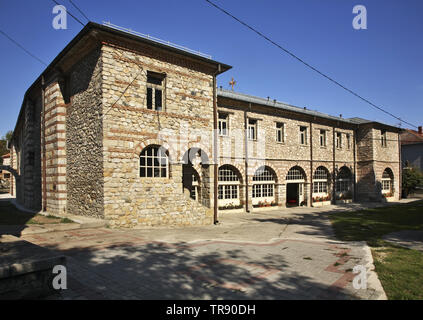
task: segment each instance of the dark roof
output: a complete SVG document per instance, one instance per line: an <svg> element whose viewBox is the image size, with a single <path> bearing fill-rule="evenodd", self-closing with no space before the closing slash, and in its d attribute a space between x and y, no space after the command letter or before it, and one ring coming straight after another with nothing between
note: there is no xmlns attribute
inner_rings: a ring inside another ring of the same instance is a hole
<svg viewBox="0 0 423 320"><path fill-rule="evenodd" d="M366 124L375 123L394 128L399 130L399 128L390 125L361 118L357 117L351 118L344 118L330 115L320 112L308 109L304 107L300 107L291 105L286 103L245 94L219 88L217 89L217 95L226 98L230 98L236 100L253 103L285 110L299 113L317 117L341 122L354 125Z"/></svg>
<svg viewBox="0 0 423 320"><path fill-rule="evenodd" d="M161 42L155 41L150 38L146 38L132 33L127 32L111 27L92 22L89 22L84 28L88 28L86 27L99 29L106 32L121 36L141 42L152 45L159 48L165 49L169 51L190 57L201 61L216 65L220 65L222 69L220 73L222 73L232 68L232 66L210 59L201 55L190 52L185 50L179 49L174 46L165 44Z"/></svg>
<svg viewBox="0 0 423 320"><path fill-rule="evenodd" d="M373 121L365 119L358 117L352 117L354 118L349 118L347 119L356 124L364 124L373 122Z"/></svg>
<svg viewBox="0 0 423 320"><path fill-rule="evenodd" d="M403 131L400 136L402 146L403 145L414 144L423 143L423 134L419 134L417 131L409 129L407 129Z"/></svg>
<svg viewBox="0 0 423 320"><path fill-rule="evenodd" d="M277 108L304 114L320 117L332 120L345 122L352 123L352 122L345 118L338 117L334 116L331 116L327 114L316 111L310 110L304 107L303 108L291 105L286 103L245 94L223 89L219 88L217 91L218 96L229 98L246 102L249 102L258 104Z"/></svg>

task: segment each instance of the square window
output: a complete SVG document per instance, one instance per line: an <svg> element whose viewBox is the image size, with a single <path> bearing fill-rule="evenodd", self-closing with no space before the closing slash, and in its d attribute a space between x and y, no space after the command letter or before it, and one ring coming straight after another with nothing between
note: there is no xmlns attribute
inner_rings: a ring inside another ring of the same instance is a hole
<svg viewBox="0 0 423 320"><path fill-rule="evenodd" d="M228 118L229 118L227 114L219 114L218 125L219 135L222 136L227 136L228 134Z"/></svg>
<svg viewBox="0 0 423 320"><path fill-rule="evenodd" d="M340 149L341 147L342 149L342 134L339 132L337 132L336 135L336 148Z"/></svg>
<svg viewBox="0 0 423 320"><path fill-rule="evenodd" d="M147 109L159 111L163 110L164 100L165 78L166 76L163 74L147 71L147 90L146 105Z"/></svg>
<svg viewBox="0 0 423 320"><path fill-rule="evenodd" d="M302 145L306 145L307 143L307 127L303 126L300 126L300 144Z"/></svg>
<svg viewBox="0 0 423 320"><path fill-rule="evenodd" d="M381 130L381 143L382 147L387 147L387 139L386 130Z"/></svg>
<svg viewBox="0 0 423 320"><path fill-rule="evenodd" d="M249 119L248 122L248 139L251 140L257 140L257 120L251 119Z"/></svg>
<svg viewBox="0 0 423 320"><path fill-rule="evenodd" d="M282 123L276 123L276 141L281 143L284 142L284 124Z"/></svg>
<svg viewBox="0 0 423 320"><path fill-rule="evenodd" d="M350 148L350 141L351 139L350 134L346 134L346 141L348 151Z"/></svg>
<svg viewBox="0 0 423 320"><path fill-rule="evenodd" d="M326 130L320 130L320 145L321 147L325 147L326 145Z"/></svg>

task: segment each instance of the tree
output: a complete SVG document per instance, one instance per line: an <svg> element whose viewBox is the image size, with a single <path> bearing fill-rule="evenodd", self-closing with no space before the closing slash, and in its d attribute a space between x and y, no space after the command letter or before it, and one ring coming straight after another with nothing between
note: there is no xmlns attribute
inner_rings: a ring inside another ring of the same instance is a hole
<svg viewBox="0 0 423 320"><path fill-rule="evenodd" d="M9 151L7 148L7 143L10 142L11 139L13 134L13 131L8 131L4 137L0 139L0 164L2 164L3 160L1 157L2 156L5 154L9 153Z"/></svg>
<svg viewBox="0 0 423 320"><path fill-rule="evenodd" d="M418 168L412 167L405 167L404 169L403 167L402 182L403 196L406 197L411 193L415 191L418 186L422 186L423 184L423 174Z"/></svg>

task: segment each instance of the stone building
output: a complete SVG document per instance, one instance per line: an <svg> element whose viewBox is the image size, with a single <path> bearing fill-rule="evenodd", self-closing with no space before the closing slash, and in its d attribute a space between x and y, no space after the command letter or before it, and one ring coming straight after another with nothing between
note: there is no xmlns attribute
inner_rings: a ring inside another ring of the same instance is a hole
<svg viewBox="0 0 423 320"><path fill-rule="evenodd" d="M113 227L132 227L140 225L196 225L213 223L222 212L265 210L298 205L314 206L341 201L376 201L399 198L400 164L398 138L399 130L391 126L358 118L346 119L217 88L216 76L232 67L203 56L102 25L89 23L53 61L26 92L11 143L12 192L20 203L30 208L56 214L84 215L104 219Z"/></svg>
<svg viewBox="0 0 423 320"><path fill-rule="evenodd" d="M0 180L9 180L10 178L10 172L9 172L5 170L1 170L0 168ZM1 156L3 160L2 163L3 166L10 166L10 153L9 153L2 156Z"/></svg>

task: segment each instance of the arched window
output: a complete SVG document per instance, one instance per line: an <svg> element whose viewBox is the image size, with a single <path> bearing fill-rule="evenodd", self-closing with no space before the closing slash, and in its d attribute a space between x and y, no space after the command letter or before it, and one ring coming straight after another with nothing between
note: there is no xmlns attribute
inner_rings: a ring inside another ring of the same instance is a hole
<svg viewBox="0 0 423 320"><path fill-rule="evenodd" d="M140 158L140 177L164 178L168 177L168 169L169 165L168 162L168 158L166 150L162 147L158 146L148 146L141 151Z"/></svg>
<svg viewBox="0 0 423 320"><path fill-rule="evenodd" d="M382 178L382 194L388 194L392 193L393 189L393 173L391 169L390 168L386 168L383 173Z"/></svg>
<svg viewBox="0 0 423 320"><path fill-rule="evenodd" d="M286 175L286 180L291 181L297 181L304 182L305 180L305 176L304 172L302 168L298 166L295 166L289 170L287 176Z"/></svg>
<svg viewBox="0 0 423 320"><path fill-rule="evenodd" d="M228 165L224 165L219 168L218 175L218 201L220 206L232 205L236 206L240 205L240 197L239 193L240 180L240 176L236 169Z"/></svg>
<svg viewBox="0 0 423 320"><path fill-rule="evenodd" d="M257 205L261 202L268 203L270 204L275 202L275 190L276 176L274 172L269 168L264 166L257 169L253 177L252 195L253 201L253 205Z"/></svg>
<svg viewBox="0 0 423 320"><path fill-rule="evenodd" d="M352 178L352 174L350 170L350 169L345 166L343 166L339 171L336 178L336 192L341 192L341 193L350 191L351 190Z"/></svg>
<svg viewBox="0 0 423 320"><path fill-rule="evenodd" d="M328 185L330 180L330 176L329 172L325 167L321 166L315 170L313 177L313 193L324 195L328 195Z"/></svg>

